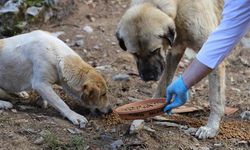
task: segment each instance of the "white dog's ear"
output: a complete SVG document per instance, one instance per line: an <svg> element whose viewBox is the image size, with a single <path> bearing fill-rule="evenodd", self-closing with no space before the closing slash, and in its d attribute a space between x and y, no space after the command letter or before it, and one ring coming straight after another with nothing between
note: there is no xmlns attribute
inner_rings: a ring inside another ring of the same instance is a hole
<svg viewBox="0 0 250 150"><path fill-rule="evenodd" d="M81 85L83 81L83 79L81 79L85 76L82 76L81 62L78 62L78 60L76 60L80 58L66 58L68 57L64 58L59 62L58 67L59 76L60 80L66 83L69 87L75 89L73 90L80 91L81 89Z"/></svg>

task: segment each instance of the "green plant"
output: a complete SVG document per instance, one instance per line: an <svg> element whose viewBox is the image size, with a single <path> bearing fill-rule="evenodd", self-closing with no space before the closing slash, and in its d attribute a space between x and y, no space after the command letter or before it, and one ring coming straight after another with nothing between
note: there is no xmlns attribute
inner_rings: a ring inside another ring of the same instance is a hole
<svg viewBox="0 0 250 150"><path fill-rule="evenodd" d="M49 149L56 150L62 149L61 148L60 143L56 136L50 132L51 131L46 130L43 136L44 139L47 144Z"/></svg>
<svg viewBox="0 0 250 150"><path fill-rule="evenodd" d="M72 138L70 142L70 146L77 150L83 150L85 146L83 145L85 145L83 137L79 136L76 136L72 137Z"/></svg>

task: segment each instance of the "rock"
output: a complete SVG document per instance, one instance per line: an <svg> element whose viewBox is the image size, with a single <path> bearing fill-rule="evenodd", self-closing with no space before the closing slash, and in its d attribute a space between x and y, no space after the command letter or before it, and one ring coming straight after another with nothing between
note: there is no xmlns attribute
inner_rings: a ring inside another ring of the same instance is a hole
<svg viewBox="0 0 250 150"><path fill-rule="evenodd" d="M250 120L250 111L246 111L240 114L240 115L243 120Z"/></svg>
<svg viewBox="0 0 250 150"><path fill-rule="evenodd" d="M51 33L53 36L58 37L61 35L65 34L65 32L63 31L57 31L59 32L55 32Z"/></svg>
<svg viewBox="0 0 250 150"><path fill-rule="evenodd" d="M51 17L53 17L54 14L51 8L47 9L44 13L44 21L45 23L49 21Z"/></svg>
<svg viewBox="0 0 250 150"><path fill-rule="evenodd" d="M112 69L111 65L105 65L103 66L97 66L95 69L103 71L108 71Z"/></svg>
<svg viewBox="0 0 250 150"><path fill-rule="evenodd" d="M245 48L250 48L250 38L245 38L245 37L241 39L241 43L244 49Z"/></svg>
<svg viewBox="0 0 250 150"><path fill-rule="evenodd" d="M17 107L18 109L23 111L24 110L32 110L37 109L35 107L31 106L22 105L18 105Z"/></svg>
<svg viewBox="0 0 250 150"><path fill-rule="evenodd" d="M215 142L214 147L222 147L224 145L221 143L216 143Z"/></svg>
<svg viewBox="0 0 250 150"><path fill-rule="evenodd" d="M129 75L125 74L120 74L113 76L112 80L113 79L115 81L129 81Z"/></svg>
<svg viewBox="0 0 250 150"><path fill-rule="evenodd" d="M132 134L136 133L142 129L143 129L144 125L144 120L134 120L131 125L130 128L130 129L129 133Z"/></svg>
<svg viewBox="0 0 250 150"><path fill-rule="evenodd" d="M153 129L147 126L144 126L143 129L149 132L155 133L156 131Z"/></svg>
<svg viewBox="0 0 250 150"><path fill-rule="evenodd" d="M153 116L153 120L158 121L170 121L166 118L161 116L155 116L154 118Z"/></svg>
<svg viewBox="0 0 250 150"><path fill-rule="evenodd" d="M169 127L176 127L182 129L188 129L188 127L186 126L180 125L175 123L169 122L154 122L155 124Z"/></svg>
<svg viewBox="0 0 250 150"><path fill-rule="evenodd" d="M84 31L88 33L92 33L93 32L93 28L90 26L85 26L83 29Z"/></svg>
<svg viewBox="0 0 250 150"><path fill-rule="evenodd" d="M208 147L200 147L199 150L210 150L210 148Z"/></svg>
<svg viewBox="0 0 250 150"><path fill-rule="evenodd" d="M243 141L245 140L241 141L236 142L241 145L245 145L248 144L248 141Z"/></svg>
<svg viewBox="0 0 250 150"><path fill-rule="evenodd" d="M68 131L72 134L82 134L84 132L76 128L72 129L68 128L67 131Z"/></svg>
<svg viewBox="0 0 250 150"><path fill-rule="evenodd" d="M82 39L78 40L75 42L75 44L76 46L81 47L84 45L84 40Z"/></svg>
<svg viewBox="0 0 250 150"><path fill-rule="evenodd" d="M94 18L92 14L87 14L86 17L90 22L95 22L96 19Z"/></svg>
<svg viewBox="0 0 250 150"><path fill-rule="evenodd" d="M37 17L40 13L42 11L43 7L38 7L33 6L29 7L26 11L26 15L31 15L29 16Z"/></svg>
<svg viewBox="0 0 250 150"><path fill-rule="evenodd" d="M112 150L116 150L120 148L120 147L124 145L123 141L121 140L118 140L114 141L111 145Z"/></svg>
<svg viewBox="0 0 250 150"><path fill-rule="evenodd" d="M39 145L43 144L44 140L44 138L42 137L37 138L34 142L34 144Z"/></svg>
<svg viewBox="0 0 250 150"><path fill-rule="evenodd" d="M195 135L195 134L197 130L197 128L189 128L186 130L184 130L184 134L185 133L189 135Z"/></svg>
<svg viewBox="0 0 250 150"><path fill-rule="evenodd" d="M17 113L17 110L16 109L12 109L10 110L14 113Z"/></svg>
<svg viewBox="0 0 250 150"><path fill-rule="evenodd" d="M93 49L98 50L100 49L99 45L95 45L93 48Z"/></svg>
<svg viewBox="0 0 250 150"><path fill-rule="evenodd" d="M23 0L19 0L16 2L12 0L9 0L9 1L5 3L3 7L0 8L0 14L12 13L15 14L19 13L19 6L21 5L22 1Z"/></svg>

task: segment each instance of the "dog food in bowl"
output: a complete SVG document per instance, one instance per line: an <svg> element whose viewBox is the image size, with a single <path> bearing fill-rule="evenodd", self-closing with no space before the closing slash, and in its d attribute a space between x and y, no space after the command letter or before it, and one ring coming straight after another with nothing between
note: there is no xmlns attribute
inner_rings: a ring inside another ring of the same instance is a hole
<svg viewBox="0 0 250 150"><path fill-rule="evenodd" d="M166 104L166 100L163 98L159 99L149 99L124 105L115 109L115 112L118 113L121 118L122 119L127 120L142 119L155 116L157 115L164 114L163 109Z"/></svg>

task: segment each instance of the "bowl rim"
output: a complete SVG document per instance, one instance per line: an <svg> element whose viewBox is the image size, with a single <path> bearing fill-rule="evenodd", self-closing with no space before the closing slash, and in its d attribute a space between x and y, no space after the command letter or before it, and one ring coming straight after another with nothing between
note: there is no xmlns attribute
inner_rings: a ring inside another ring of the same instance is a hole
<svg viewBox="0 0 250 150"><path fill-rule="evenodd" d="M131 114L144 113L149 111L156 110L162 108L166 105L166 99L164 98L150 98L152 99L147 99L139 101L126 104L116 108L115 110L117 113L122 115ZM149 103L151 103L154 102L163 103L160 105L155 106L157 107L151 107L143 109L137 110L128 111L124 111L124 109L132 106L137 105Z"/></svg>

